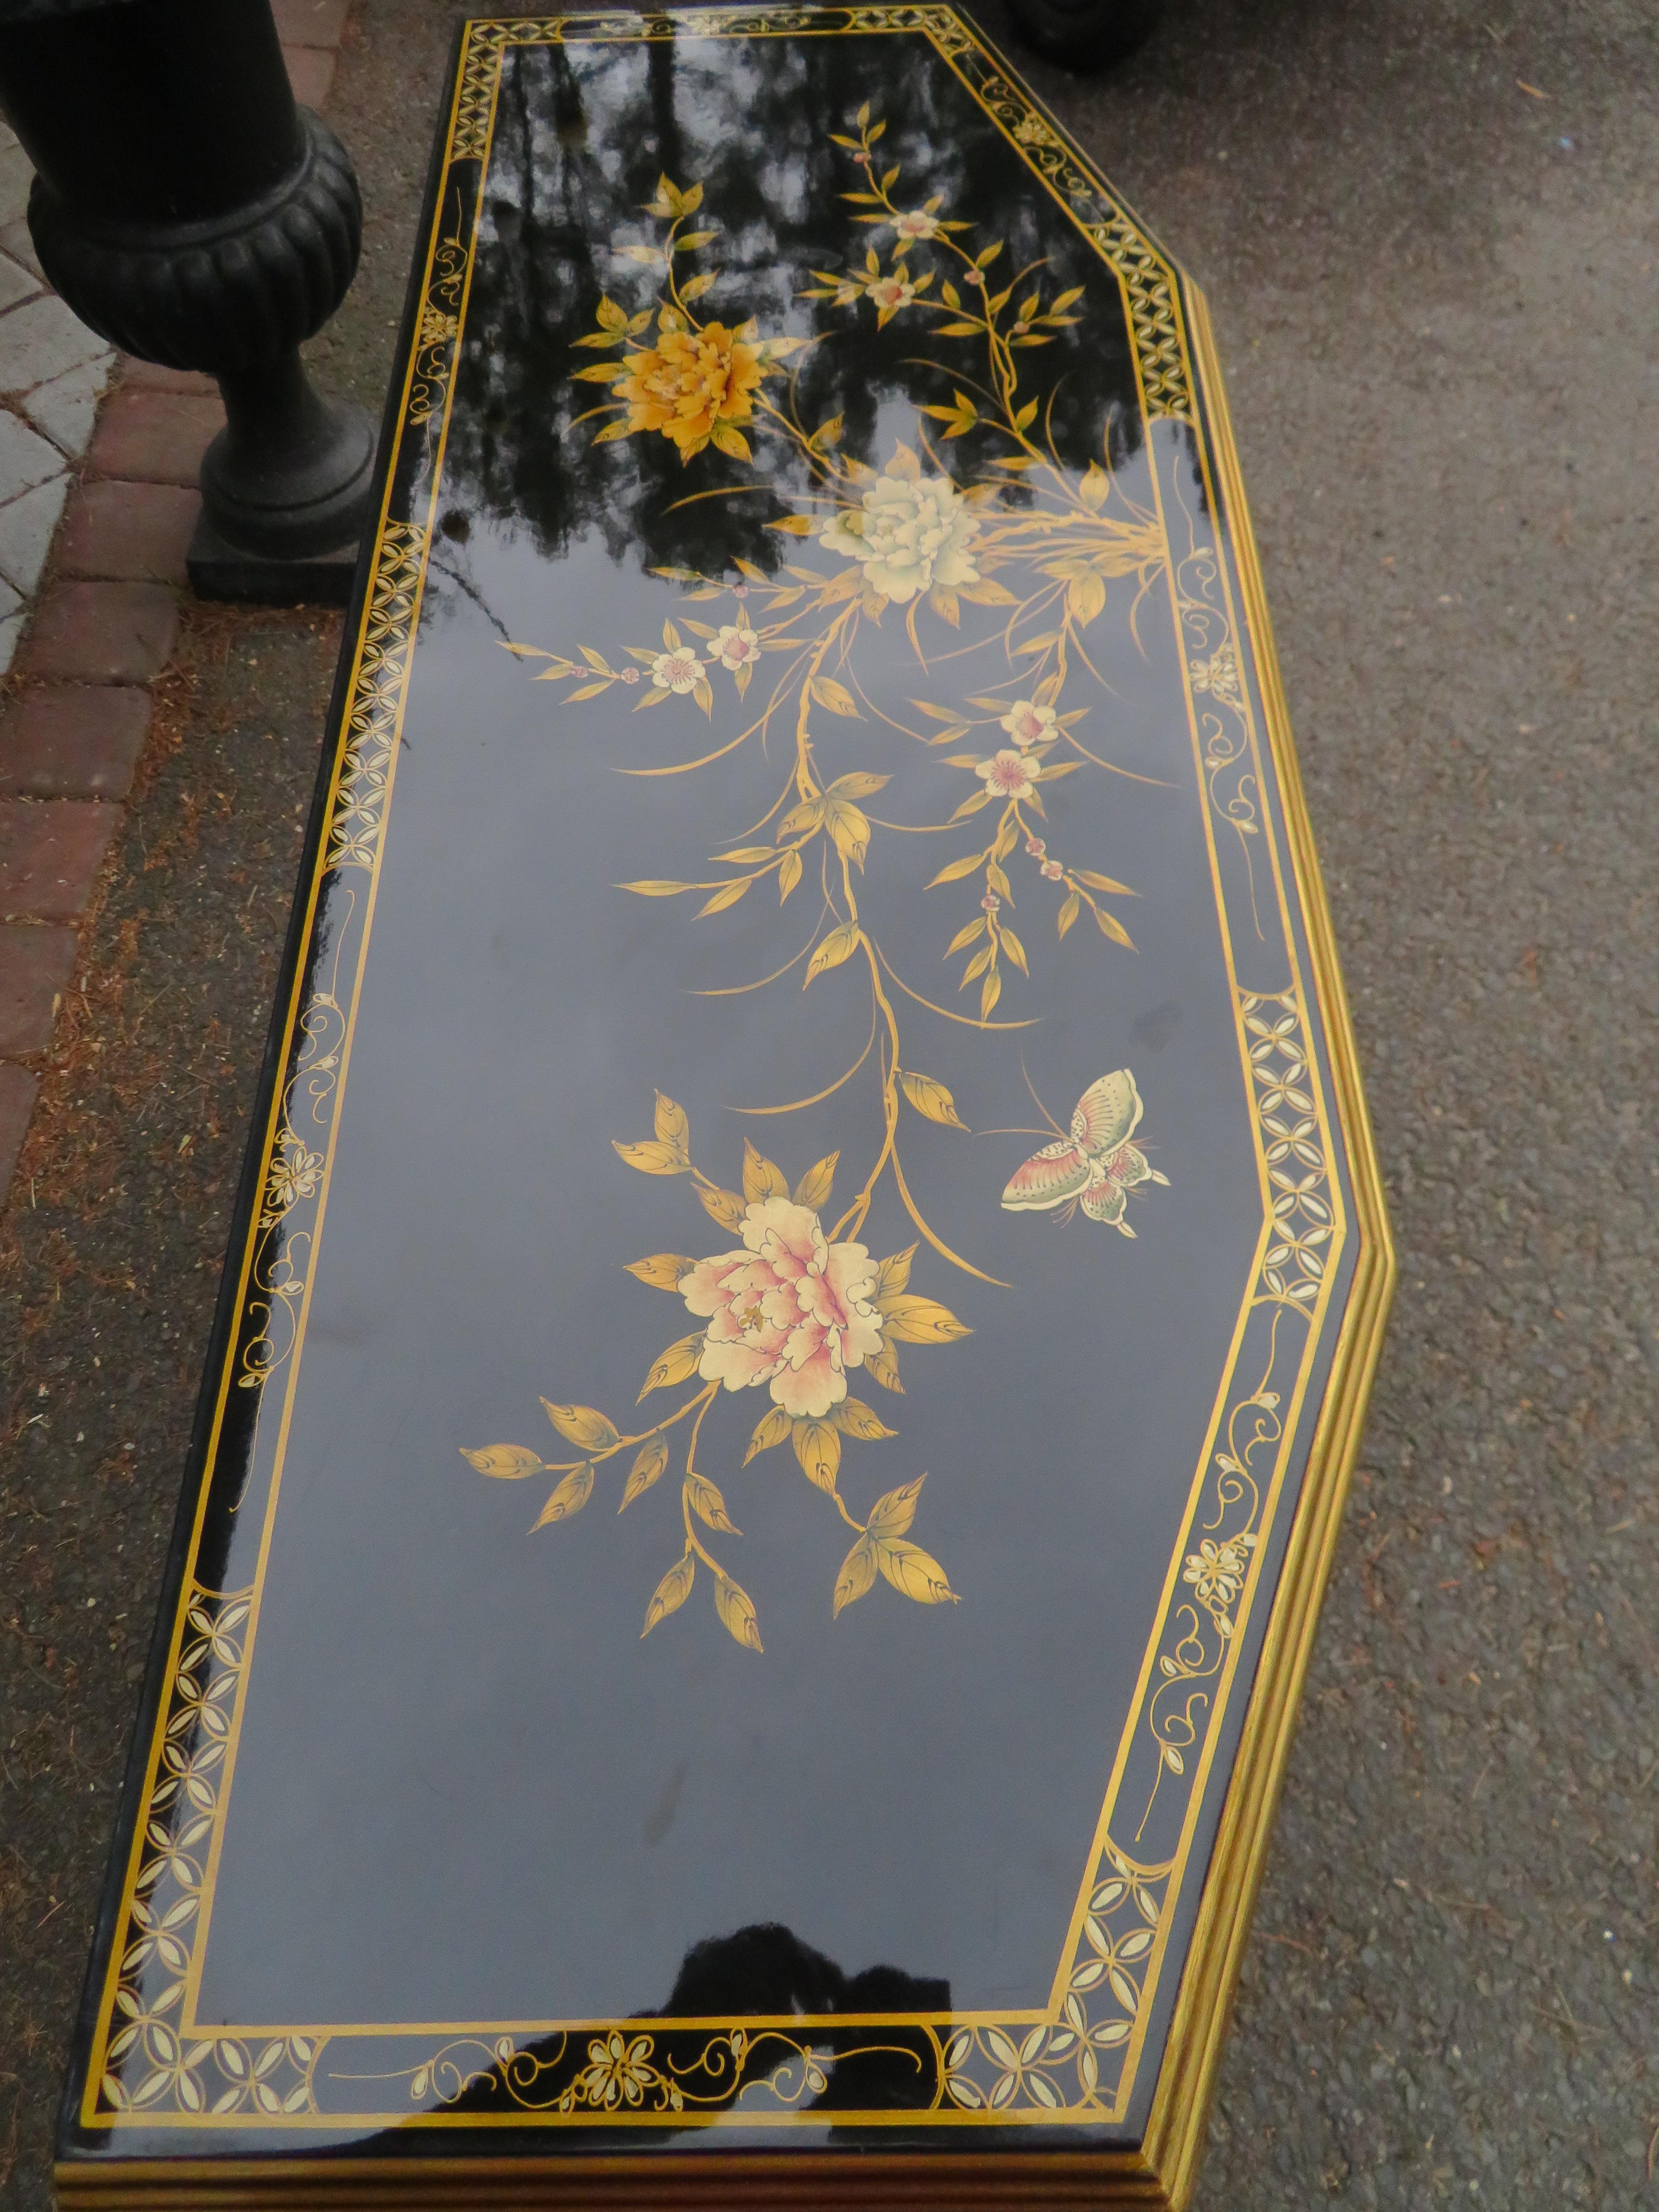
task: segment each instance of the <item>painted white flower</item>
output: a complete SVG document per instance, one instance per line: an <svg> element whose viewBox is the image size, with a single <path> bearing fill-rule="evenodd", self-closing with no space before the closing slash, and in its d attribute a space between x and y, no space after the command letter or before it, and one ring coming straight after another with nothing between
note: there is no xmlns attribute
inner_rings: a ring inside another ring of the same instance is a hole
<svg viewBox="0 0 1659 2212"><path fill-rule="evenodd" d="M1017 799L1029 797L1035 789L1032 764L1019 752L1005 749L990 759L978 762L974 773L987 781L989 790L999 796Z"/></svg>
<svg viewBox="0 0 1659 2212"><path fill-rule="evenodd" d="M978 521L949 477L924 476L914 454L902 447L886 471L864 490L860 509L842 509L823 529L821 541L827 549L862 562L866 583L887 599L902 605L935 586L951 587L980 580L969 550L978 532Z"/></svg>
<svg viewBox="0 0 1659 2212"><path fill-rule="evenodd" d="M1014 702L1008 714L1002 718L1000 726L1022 750L1054 735L1057 720L1056 712L1050 707L1023 700Z"/></svg>
<svg viewBox="0 0 1659 2212"><path fill-rule="evenodd" d="M703 664L697 655L686 647L678 647L657 655L651 665L651 676L653 685L683 696L693 691L702 676Z"/></svg>
<svg viewBox="0 0 1659 2212"><path fill-rule="evenodd" d="M935 216L923 210L915 210L899 214L893 220L893 228L899 239L908 240L928 240L936 236L939 229L939 223Z"/></svg>
<svg viewBox="0 0 1659 2212"><path fill-rule="evenodd" d="M710 659L734 672L754 663L759 658L760 647L757 634L747 624L721 626L710 643Z"/></svg>

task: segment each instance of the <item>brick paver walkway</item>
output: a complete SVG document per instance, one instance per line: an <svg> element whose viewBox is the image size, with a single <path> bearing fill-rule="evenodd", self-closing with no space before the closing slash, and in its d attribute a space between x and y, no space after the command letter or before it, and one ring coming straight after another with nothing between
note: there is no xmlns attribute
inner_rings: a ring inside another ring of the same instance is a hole
<svg viewBox="0 0 1659 2212"><path fill-rule="evenodd" d="M213 382L116 356L47 287L33 255L25 215L32 170L15 137L0 124L0 1203L3 1200L33 1106L58 1008L75 972L80 933L97 897L100 873L149 726L149 687L173 650L186 552L199 504L196 484L201 453L224 419ZM348 0L274 0L292 84L301 103L320 108L331 86Z"/></svg>

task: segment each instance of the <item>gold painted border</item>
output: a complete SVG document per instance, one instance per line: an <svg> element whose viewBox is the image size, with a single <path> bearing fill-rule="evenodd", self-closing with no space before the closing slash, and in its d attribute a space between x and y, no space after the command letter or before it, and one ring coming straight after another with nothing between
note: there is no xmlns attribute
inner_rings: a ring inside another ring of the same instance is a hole
<svg viewBox="0 0 1659 2212"><path fill-rule="evenodd" d="M1327 1556L1337 1508L1358 1438L1358 1423L1383 1318L1388 1286L1392 1281L1392 1257L1386 1246L1387 1228L1380 1210L1361 1203L1358 1207L1362 1233L1358 1273L1339 1340L1327 1395L1327 1402L1305 1477L1291 1552L1286 1557L1244 1741L1240 1746L1215 1863L1221 1874L1207 1885L1199 1925L1190 1946L1187 1972L1168 2048L1170 2056L1154 2106L1153 2128L1167 2124L1168 2089L1176 2073L1182 2071L1196 2006L1194 1992L1206 1980L1216 1982L1208 1954L1230 1934L1234 1954L1247 1916L1249 1896L1242 1896L1239 1908L1224 1925L1220 1894L1241 1833L1255 1837L1245 1878L1251 1893L1264 1836L1272 1786L1280 1765L1319 1589L1322 1585L1322 1565L1313 1581L1304 1587L1301 1557L1307 1548L1311 1512L1317 1510L1325 1532L1320 1561ZM1137 336L1137 372L1147 417L1166 413L1189 422L1194 418L1183 368L1188 367L1183 336L1190 334L1194 351L1200 356L1200 380L1207 404L1208 422L1229 499L1231 550L1244 580L1249 627L1267 715L1268 735L1300 893L1304 926L1315 954L1315 972L1322 986L1326 1048L1338 1087L1338 1110L1348 1142L1348 1163L1358 1197L1362 1183L1375 1184L1375 1161L1353 1068L1351 1040L1298 781L1290 748L1280 688L1242 495L1237 487L1237 467L1213 362L1212 344L1201 299L1186 288L1187 334L1173 307L1178 278L1127 216L1121 216L1121 237L1111 242L1120 248L1115 254L1097 235L1092 239L1118 274L1130 330ZM492 127L495 84L505 45L532 42L526 33L543 43L551 33L562 36L568 23L583 22L595 38L642 40L674 33L708 34L717 28L728 35L830 35L880 29L923 33L945 58L986 112L995 115L984 89L957 66L957 58L971 52L990 65L997 90L1018 96L1027 114L1036 117L1036 106L990 50L945 7L847 10L848 19L822 29L797 15L781 21L775 15L764 27L757 15L738 11L689 10L672 22L602 17L559 19L556 24L485 23L470 27L468 50L457 76L447 170L459 160L485 155ZM434 328L430 307L419 329L405 379L404 413L399 422L399 440L431 410L417 414L410 404L422 347L441 345L459 334L459 317ZM1252 1829L1246 1799L1255 1785L1254 1764L1246 1774L1248 1761L1259 1763L1263 1727L1257 1716L1270 1715L1278 1720L1277 1754L1265 1796L1257 1789L1260 1802ZM984 2114L947 2109L931 2115L953 2125L972 2124L975 2118L1015 2124L1050 2121L1070 2116L1028 2107L1006 2113ZM1047 143L1077 164L1091 191L1109 205L1117 204L1085 160L1045 118ZM1288 1648L1287 1638L1291 1628L1300 1631L1295 1649L1301 1655L1282 1686L1272 1667L1279 1667L1279 1647ZM1204 2081L1206 2083L1218 2048L1219 2021L1214 2018L1200 2048ZM1195 1787L1189 1803L1188 1823L1181 1857L1170 1870L1177 1874L1190 1844L1191 1828L1206 1793L1204 1787ZM429 288L436 253L445 195L441 191L427 260ZM1295 959L1294 925L1285 902L1283 884L1278 884L1282 919L1291 962ZM384 508L375 554L377 576L384 571L388 530ZM1224 1963L1218 1998L1207 2009L1213 2014L1224 2008L1232 1975ZM1361 1285L1378 1273L1366 1266L1368 1257L1379 1261L1382 1293L1374 1297ZM1133 2081L1133 2063L1127 2068L1114 2117L1121 2117ZM308 923L314 919L317 890L329 861L320 857L313 887ZM1051 178L1043 178L1053 195L1074 222L1081 222ZM361 675L370 617L367 615L359 637L356 669ZM1161 319L1149 343L1141 343L1143 329L1148 325L1150 295L1152 312ZM1136 2057L1149 2008L1151 1990L1139 2008ZM289 1012L288 1041L291 1046L300 993L298 979ZM1310 1326L1303 1376L1319 1340L1319 1326ZM157 2122L176 2128L186 2118L176 2111L155 2116ZM1098 2124L1107 2117L1097 2103L1077 2115ZM349 2115L316 2115L326 2125L350 2124ZM1012 140L1017 149L1035 168L1030 141ZM131 2125L132 2115L110 2114L87 2117ZM110 1991L106 1993L100 2044L106 2040ZM1326 1462L1335 1448L1334 1483L1326 1479ZM418 2032L406 2023L381 2031L404 2035ZM510 2115L511 2124L522 2125L533 2121L534 2115ZM867 2116L915 2123L921 2115ZM1219 1726L1226 1699L1220 1699L1210 1735ZM1124 245L1138 250L1129 268L1124 266ZM389 775L376 831L384 824L385 801L389 800ZM376 837L371 878L378 874L380 844ZM1286 1423L1286 1447L1297 1431L1295 1419ZM410 635L418 610L418 586L410 615ZM269 2117L250 2112L246 2117L261 2125L269 2124ZM447 422L448 404L447 377L444 377L443 406ZM1226 913L1219 878L1216 882L1224 923ZM999 2021L1043 2016L998 2014ZM176 1672L179 1630L176 1629L172 1673ZM335 805L343 796L337 767ZM1107 1833L1111 1798L1103 1820L1103 1837ZM432 474L432 497L435 501L438 472ZM696 2025L684 2022L664 2023L678 2029ZM953 2015L952 2021L991 2016ZM763 2117L745 2112L745 2124ZM344 2032L337 2027L325 2031L331 2037ZM270 1510L274 1511L276 1483L273 1480ZM1347 1409L1339 1431L1332 1428ZM776 2114L778 2120L805 2116ZM204 1486L202 1507L205 1508L207 1486ZM288 1379L290 1394L294 1379L292 1370ZM1375 1239L1381 1237L1380 1260ZM367 929L360 952L366 951ZM479 79L488 73L488 88ZM246 1286L246 1267L244 1268L244 1293Z"/></svg>

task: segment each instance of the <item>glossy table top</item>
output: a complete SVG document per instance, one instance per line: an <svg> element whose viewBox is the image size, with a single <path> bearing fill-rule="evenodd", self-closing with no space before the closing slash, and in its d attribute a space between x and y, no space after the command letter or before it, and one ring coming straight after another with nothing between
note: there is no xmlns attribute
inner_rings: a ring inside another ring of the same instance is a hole
<svg viewBox="0 0 1659 2212"><path fill-rule="evenodd" d="M550 2202L610 2158L638 2197L689 2203L693 2168L739 2195L783 2157L845 2202L920 2163L951 2203L985 2191L1185 2189L1245 1908L1392 1276L1385 1223L1202 301L961 17L927 7L477 23L459 51L383 461L386 500L348 649L204 1417L65 2111L64 2198L190 2201L216 2160L250 2202L300 2188L284 2161L328 2153L331 2188L445 2200L432 2162L531 2161Z"/></svg>

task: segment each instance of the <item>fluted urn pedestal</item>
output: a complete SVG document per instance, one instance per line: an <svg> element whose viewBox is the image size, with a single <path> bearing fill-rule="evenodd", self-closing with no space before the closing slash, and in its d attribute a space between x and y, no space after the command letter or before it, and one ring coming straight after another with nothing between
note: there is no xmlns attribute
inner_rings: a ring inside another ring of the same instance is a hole
<svg viewBox="0 0 1659 2212"><path fill-rule="evenodd" d="M346 599L371 489L374 429L361 408L321 397L309 381L298 349L337 310L356 273L361 240L361 197L349 156L326 125L293 100L269 0L0 0L0 106L36 167L28 222L46 276L86 324L137 357L215 376L223 394L228 423L203 456L203 516L188 558L191 584L203 597L279 602Z"/></svg>

